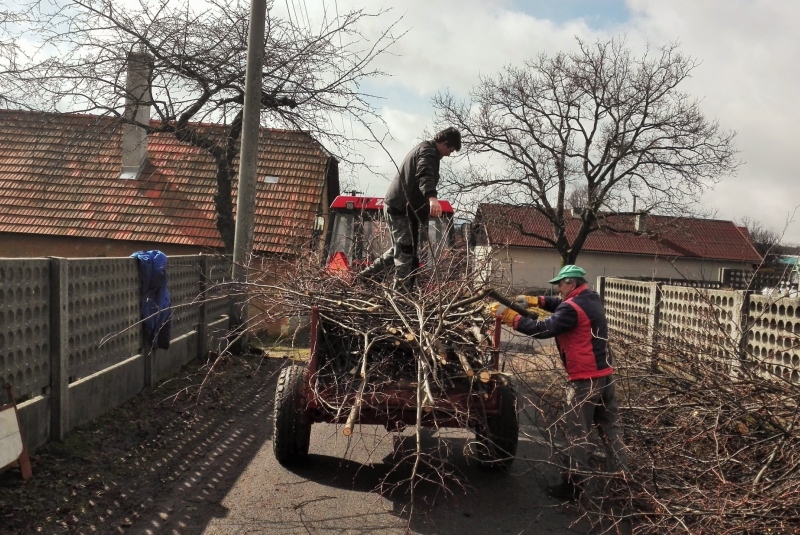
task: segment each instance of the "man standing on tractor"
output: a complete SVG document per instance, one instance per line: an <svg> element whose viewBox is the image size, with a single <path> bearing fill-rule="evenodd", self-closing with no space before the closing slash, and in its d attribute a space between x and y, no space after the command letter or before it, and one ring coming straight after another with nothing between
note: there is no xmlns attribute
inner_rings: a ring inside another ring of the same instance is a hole
<svg viewBox="0 0 800 535"><path fill-rule="evenodd" d="M367 268L358 274L358 279L363 280L370 279L393 264L395 268L395 287L408 291L412 288L414 283L413 272L419 266L420 230L427 225L428 217L441 217L442 210L437 197L440 161L444 157L461 149L461 134L455 127L448 127L435 135L433 140L420 143L404 159L388 189L384 199L384 213L391 235L392 247L385 252Z"/></svg>
<svg viewBox="0 0 800 535"><path fill-rule="evenodd" d="M589 435L596 424L599 428L605 440L610 470L627 470L627 457L618 420L618 407L615 395L615 386L608 344L607 322L600 296L588 288L584 269L574 265L565 265L550 283L556 285L560 298L541 296L536 297L518 296L515 304L525 307L539 307L553 314L545 320L526 318L498 303L492 305L493 312L504 323L519 332L537 338L555 337L560 355L568 375L565 413L562 420L569 443L566 453L565 467L560 484L548 486L545 491L553 497L572 500L577 499L583 490L582 484L590 470L588 464Z"/></svg>

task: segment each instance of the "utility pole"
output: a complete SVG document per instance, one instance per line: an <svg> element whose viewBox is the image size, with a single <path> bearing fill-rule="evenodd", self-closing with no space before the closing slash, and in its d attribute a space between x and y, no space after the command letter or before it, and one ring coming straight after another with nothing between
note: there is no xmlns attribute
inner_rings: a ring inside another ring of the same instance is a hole
<svg viewBox="0 0 800 535"><path fill-rule="evenodd" d="M251 0L245 82L245 89L236 214L232 276L233 280L240 288L247 278L247 263L253 244L260 120L265 21L266 15L266 0ZM246 295L241 300L233 299L231 303L231 326L235 333L240 334L240 329L245 327L248 319ZM242 337L234 349L239 351L246 346L246 341Z"/></svg>

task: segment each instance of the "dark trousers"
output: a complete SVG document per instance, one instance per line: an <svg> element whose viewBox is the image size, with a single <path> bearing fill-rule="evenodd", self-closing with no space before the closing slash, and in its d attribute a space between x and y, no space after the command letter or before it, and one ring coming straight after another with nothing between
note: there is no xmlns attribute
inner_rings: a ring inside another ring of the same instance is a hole
<svg viewBox="0 0 800 535"><path fill-rule="evenodd" d="M382 254L370 267L365 270L364 274L370 276L376 274L393 265L395 269L395 280L406 280L419 265L418 255L420 235L420 218L398 213L385 206L384 211L385 218L391 235L392 247Z"/></svg>
<svg viewBox="0 0 800 535"><path fill-rule="evenodd" d="M566 408L563 420L564 428L569 444L566 454L564 479L576 484L580 483L584 478L579 474L589 472L588 457L590 445L589 436L594 427L598 427L606 453L607 463L606 470L613 471L628 469L627 454L622 439L622 431L619 424L618 407L615 395L615 382L612 374L602 378L570 381L566 388Z"/></svg>

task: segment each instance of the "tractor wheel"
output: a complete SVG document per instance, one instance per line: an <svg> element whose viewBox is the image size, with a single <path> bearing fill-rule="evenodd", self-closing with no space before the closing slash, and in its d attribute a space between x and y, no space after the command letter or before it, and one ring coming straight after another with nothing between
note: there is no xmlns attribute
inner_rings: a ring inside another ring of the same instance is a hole
<svg viewBox="0 0 800 535"><path fill-rule="evenodd" d="M311 428L311 422L306 410L307 401L305 392L308 374L306 366L291 365L281 371L277 383L275 396L274 413L273 451L278 462L284 465L298 464L306 459L309 448Z"/></svg>
<svg viewBox="0 0 800 535"><path fill-rule="evenodd" d="M481 467L489 469L498 469L507 470L513 462L517 451L519 428L516 388L509 383L504 385L497 385L497 393L500 403L500 414L487 416L486 428L475 431L478 443L477 454Z"/></svg>

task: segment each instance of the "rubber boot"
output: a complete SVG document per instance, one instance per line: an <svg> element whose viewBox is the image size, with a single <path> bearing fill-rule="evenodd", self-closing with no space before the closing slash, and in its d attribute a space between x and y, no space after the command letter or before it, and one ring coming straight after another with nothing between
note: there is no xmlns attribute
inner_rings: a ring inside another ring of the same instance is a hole
<svg viewBox="0 0 800 535"><path fill-rule="evenodd" d="M399 270L395 272L395 276L393 288L397 291L406 295L409 295L413 290L415 283L416 276L413 271L407 272Z"/></svg>
<svg viewBox="0 0 800 535"><path fill-rule="evenodd" d="M361 271L356 275L355 280L357 282L363 282L374 281L377 276L384 271L386 266L383 258L379 256L372 264Z"/></svg>
<svg viewBox="0 0 800 535"><path fill-rule="evenodd" d="M554 485L549 485L545 487L545 492L550 496L554 498L571 501L575 501L578 500L582 492L582 488L568 480L562 480L561 483Z"/></svg>

